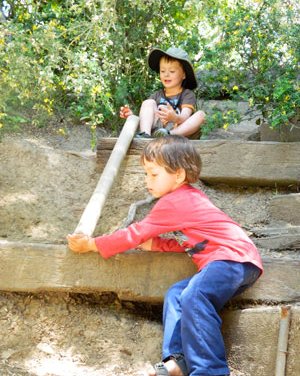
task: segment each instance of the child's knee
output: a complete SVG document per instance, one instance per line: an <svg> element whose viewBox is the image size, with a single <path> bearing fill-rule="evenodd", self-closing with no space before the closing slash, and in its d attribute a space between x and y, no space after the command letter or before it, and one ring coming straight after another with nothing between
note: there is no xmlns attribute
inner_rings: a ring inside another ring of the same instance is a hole
<svg viewBox="0 0 300 376"><path fill-rule="evenodd" d="M180 299L181 294L185 287L185 285L182 285L183 281L180 281L169 287L165 295L165 301L181 300Z"/></svg>
<svg viewBox="0 0 300 376"><path fill-rule="evenodd" d="M199 123L201 123L202 124L205 120L206 115L204 111L199 110L197 111L193 114L194 117L198 119Z"/></svg>
<svg viewBox="0 0 300 376"><path fill-rule="evenodd" d="M157 105L154 99L147 99L143 101L141 107L157 107Z"/></svg>

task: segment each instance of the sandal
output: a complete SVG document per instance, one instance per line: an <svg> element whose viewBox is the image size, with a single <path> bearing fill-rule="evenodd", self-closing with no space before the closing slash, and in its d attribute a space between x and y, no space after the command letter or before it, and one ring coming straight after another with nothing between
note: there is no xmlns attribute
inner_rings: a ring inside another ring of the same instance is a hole
<svg viewBox="0 0 300 376"><path fill-rule="evenodd" d="M174 354L167 358L169 361L170 359L174 360L180 369L183 375L183 376L187 376L189 375L184 357L182 354ZM169 376L169 373L164 363L162 362L155 364L154 367L156 374L156 376Z"/></svg>
<svg viewBox="0 0 300 376"><path fill-rule="evenodd" d="M183 355L184 354L174 354L170 356L170 359L173 359L177 364L181 371L183 375L184 376L188 376L189 374L186 363L185 359Z"/></svg>
<svg viewBox="0 0 300 376"><path fill-rule="evenodd" d="M154 365L154 369L156 373L156 376L169 376L169 373L163 362L159 362Z"/></svg>
<svg viewBox="0 0 300 376"><path fill-rule="evenodd" d="M135 138L145 138L149 139L152 138L151 135L147 134L149 133L143 132L139 132L141 133L137 133L135 136Z"/></svg>
<svg viewBox="0 0 300 376"><path fill-rule="evenodd" d="M164 128L160 128L156 129L153 133L153 135L155 138L168 136L170 135L170 131L168 129Z"/></svg>

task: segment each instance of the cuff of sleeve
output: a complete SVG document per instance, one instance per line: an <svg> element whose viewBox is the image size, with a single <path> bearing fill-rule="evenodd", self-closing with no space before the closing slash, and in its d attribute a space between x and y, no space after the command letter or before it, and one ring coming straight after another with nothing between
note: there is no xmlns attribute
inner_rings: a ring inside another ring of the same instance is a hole
<svg viewBox="0 0 300 376"><path fill-rule="evenodd" d="M110 257L110 255L109 255L105 252L105 248L102 243L101 241L101 237L98 237L94 238L97 249L99 253L102 257L106 259Z"/></svg>

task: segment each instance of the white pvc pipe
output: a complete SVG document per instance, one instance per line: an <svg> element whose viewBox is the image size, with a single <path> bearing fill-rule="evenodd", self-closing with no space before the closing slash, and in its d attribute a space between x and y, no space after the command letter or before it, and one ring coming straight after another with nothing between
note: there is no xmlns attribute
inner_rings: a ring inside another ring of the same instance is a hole
<svg viewBox="0 0 300 376"><path fill-rule="evenodd" d="M126 121L108 160L96 187L81 217L78 225L75 230L75 233L81 233L90 236L92 235L99 219L106 200L115 179L119 171L120 166L126 154L138 126L139 118L132 114Z"/></svg>

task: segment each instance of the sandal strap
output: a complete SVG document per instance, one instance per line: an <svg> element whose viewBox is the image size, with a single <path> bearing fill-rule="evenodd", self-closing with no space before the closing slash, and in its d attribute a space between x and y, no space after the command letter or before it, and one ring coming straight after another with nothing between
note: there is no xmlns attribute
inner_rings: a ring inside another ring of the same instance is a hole
<svg viewBox="0 0 300 376"><path fill-rule="evenodd" d="M173 354L169 357L172 359L176 362L178 366L181 370L181 371L184 376L188 376L189 374L186 363L185 359L183 355L184 354Z"/></svg>
<svg viewBox="0 0 300 376"><path fill-rule="evenodd" d="M156 363L154 366L155 371L157 376L169 376L169 373L163 362L158 362L160 363Z"/></svg>

